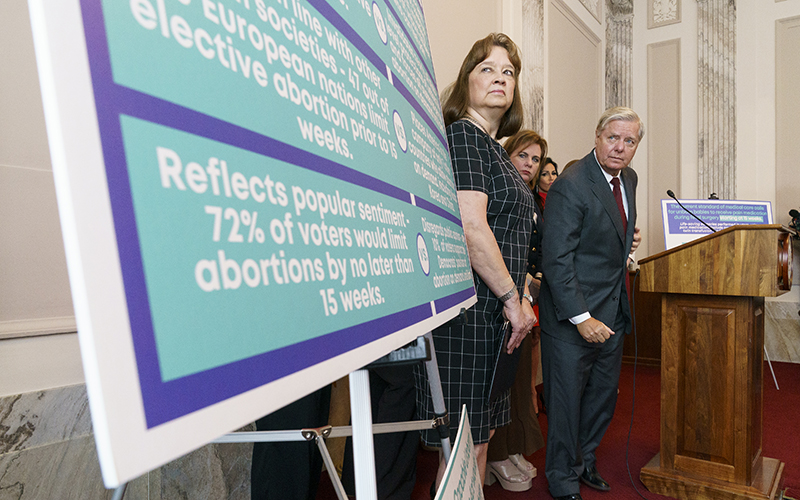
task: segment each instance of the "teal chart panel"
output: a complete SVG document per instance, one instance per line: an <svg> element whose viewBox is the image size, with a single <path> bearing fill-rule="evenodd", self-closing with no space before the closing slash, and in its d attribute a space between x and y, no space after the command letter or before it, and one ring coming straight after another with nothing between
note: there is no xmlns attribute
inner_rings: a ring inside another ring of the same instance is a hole
<svg viewBox="0 0 800 500"><path fill-rule="evenodd" d="M448 311L442 322L474 294L427 42L418 2L312 1L109 0L83 3L89 56L117 238L126 254L121 263L127 298L138 313L130 316L148 426L155 426L344 353ZM216 391L192 389L218 379L230 380Z"/></svg>

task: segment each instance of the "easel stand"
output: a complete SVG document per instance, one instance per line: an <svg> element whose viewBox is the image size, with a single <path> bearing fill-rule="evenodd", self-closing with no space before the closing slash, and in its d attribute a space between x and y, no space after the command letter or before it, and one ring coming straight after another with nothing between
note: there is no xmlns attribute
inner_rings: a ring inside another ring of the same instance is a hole
<svg viewBox="0 0 800 500"><path fill-rule="evenodd" d="M125 483L114 489L113 495L112 496L112 500L122 500L123 497L127 487L127 483Z"/></svg>
<svg viewBox="0 0 800 500"><path fill-rule="evenodd" d="M451 446L449 435L449 418L445 407L432 336L430 331L411 344L395 351L369 365L350 374L349 379L352 426L326 426L314 429L240 432L231 433L216 439L211 443L244 443L269 442L315 441L321 454L339 500L347 500L347 496L327 447L325 439L352 436L353 440L356 497L360 500L377 500L377 489L375 469L373 434L403 432L436 428L441 440L445 461L450 460ZM436 418L432 421L414 421L372 424L372 417L369 378L369 368L405 364L424 361L428 377ZM115 488L112 500L122 500L128 483Z"/></svg>
<svg viewBox="0 0 800 500"><path fill-rule="evenodd" d="M449 460L451 449L449 437L449 419L446 411L431 333L429 332L417 339L414 344L397 350L369 365L350 374L349 379L352 426L330 427L284 431L237 432L225 435L212 442L219 443L306 441L314 440L317 444L339 500L347 500L347 496L326 445L327 438L352 436L356 495L359 500L377 500L373 436L377 434L437 428L441 441L445 460ZM436 418L432 421L415 421L372 424L372 416L368 368L412 363L424 361L430 386Z"/></svg>

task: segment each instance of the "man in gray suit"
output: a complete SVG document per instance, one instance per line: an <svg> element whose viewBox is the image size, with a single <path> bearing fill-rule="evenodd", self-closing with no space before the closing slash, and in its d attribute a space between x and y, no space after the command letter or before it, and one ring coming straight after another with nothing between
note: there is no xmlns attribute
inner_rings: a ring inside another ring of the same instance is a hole
<svg viewBox="0 0 800 500"><path fill-rule="evenodd" d="M616 402L624 338L632 326L626 283L628 257L641 239L635 227L637 174L628 167L644 134L643 124L637 114L629 108L616 107L603 112L596 129L595 149L567 170L552 184L547 196L542 240L543 274L540 295L541 346L545 401L548 417L548 433L545 471L551 495L558 500L581 500L579 481L603 492L611 488L597 471L595 452L612 418Z"/></svg>

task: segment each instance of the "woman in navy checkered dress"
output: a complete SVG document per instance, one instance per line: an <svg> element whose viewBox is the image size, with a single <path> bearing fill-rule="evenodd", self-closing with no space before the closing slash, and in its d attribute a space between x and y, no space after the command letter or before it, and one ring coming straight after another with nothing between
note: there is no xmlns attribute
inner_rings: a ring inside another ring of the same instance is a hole
<svg viewBox="0 0 800 500"><path fill-rule="evenodd" d="M533 326L535 318L529 300L525 281L527 257L535 203L530 190L496 139L514 134L522 125L522 108L516 83L521 63L516 45L505 34L493 34L475 43L463 63L456 81L451 88L443 106L447 135L464 230L477 293L478 303L466 312L466 318L459 317L432 331L446 405L451 421L451 441L455 437L461 406L466 404L481 477L485 477L487 446L494 428L509 424L510 418L508 391L489 404L488 399L491 374L505 316L513 327L511 339L506 348L510 351L518 347ZM433 408L424 372L420 372L418 407L421 419L433 418ZM440 443L434 431L422 434L426 444L437 447ZM440 482L445 466L440 463L436 484Z"/></svg>

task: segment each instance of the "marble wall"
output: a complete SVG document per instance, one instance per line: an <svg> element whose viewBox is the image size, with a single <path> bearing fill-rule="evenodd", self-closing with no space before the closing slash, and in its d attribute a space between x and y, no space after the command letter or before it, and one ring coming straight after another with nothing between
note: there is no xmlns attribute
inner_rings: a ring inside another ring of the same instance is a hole
<svg viewBox="0 0 800 500"><path fill-rule="evenodd" d="M736 2L731 0L698 0L698 172L698 198L705 198L715 192L720 199L736 200L736 194L736 30Z"/></svg>
<svg viewBox="0 0 800 500"><path fill-rule="evenodd" d="M765 303L765 349L772 361L782 361L800 363L800 302L792 301L770 301Z"/></svg>
<svg viewBox="0 0 800 500"><path fill-rule="evenodd" d="M606 108L617 106L632 106L632 53L633 41L632 22L634 11L632 0L608 0L607 4L606 27L606 49L605 72L606 98Z"/></svg>
<svg viewBox="0 0 800 500"><path fill-rule="evenodd" d="M523 60L523 65L520 77L521 85L520 90L525 111L525 127L540 132L544 132L544 4L543 0L525 0L522 4L522 24L525 28L522 32L520 43Z"/></svg>
<svg viewBox="0 0 800 500"><path fill-rule="evenodd" d="M765 349L772 361L782 361L800 363L800 240L793 238L793 248L794 258L792 264L793 286L791 291L779 297L765 299Z"/></svg>
<svg viewBox="0 0 800 500"><path fill-rule="evenodd" d="M0 500L74 499L78 500L111 499L114 491L104 489L96 452L85 386L75 385L0 398ZM151 472L129 483L124 500L147 500L188 498L246 500L250 499L250 468L251 444L220 444L209 445Z"/></svg>

